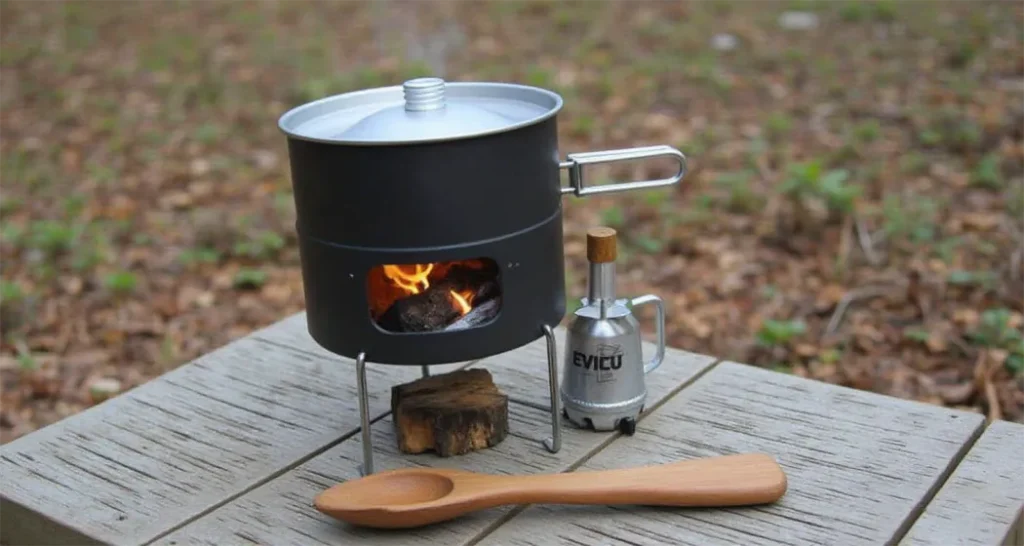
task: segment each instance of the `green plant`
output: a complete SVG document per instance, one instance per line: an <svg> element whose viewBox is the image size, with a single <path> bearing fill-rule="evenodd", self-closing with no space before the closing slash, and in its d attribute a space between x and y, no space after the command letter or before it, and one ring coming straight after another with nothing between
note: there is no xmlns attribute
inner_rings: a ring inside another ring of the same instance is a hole
<svg viewBox="0 0 1024 546"><path fill-rule="evenodd" d="M931 141L923 143L930 146L940 145L953 152L962 152L977 149L982 141L983 131L979 124L965 113L953 107L944 107L936 112L930 121L926 130Z"/></svg>
<svg viewBox="0 0 1024 546"><path fill-rule="evenodd" d="M849 177L849 172L845 170L832 170L819 180L819 191L824 196L830 210L848 214L854 211L856 200L861 195L861 187L845 183Z"/></svg>
<svg viewBox="0 0 1024 546"><path fill-rule="evenodd" d="M137 285L137 278L134 273L127 271L122 271L107 275L104 280L104 285L109 289L118 294L126 294L134 291Z"/></svg>
<svg viewBox="0 0 1024 546"><path fill-rule="evenodd" d="M791 131L793 124L792 118L783 112L772 112L767 118L764 125L766 136L769 140L776 141L784 137Z"/></svg>
<svg viewBox="0 0 1024 546"><path fill-rule="evenodd" d="M211 264L216 263L220 260L221 256L220 252L214 248L202 247L197 248L192 248L183 250L178 257L179 262L186 266L191 266L197 264Z"/></svg>
<svg viewBox="0 0 1024 546"><path fill-rule="evenodd" d="M19 348L17 358L19 369L23 372L31 372L39 369L39 364L35 357L27 349Z"/></svg>
<svg viewBox="0 0 1024 546"><path fill-rule="evenodd" d="M938 206L935 201L927 198L905 199L899 196L890 194L883 198L882 212L885 219L884 232L892 239L908 239L913 242L919 243L933 240L936 235L936 219L938 212Z"/></svg>
<svg viewBox="0 0 1024 546"><path fill-rule="evenodd" d="M860 187L847 183L851 173L844 169L835 169L824 172L822 161L813 160L791 165L781 186L781 191L792 199L797 200L811 198L822 199L831 211L835 213L851 213L855 207L856 201L861 192Z"/></svg>
<svg viewBox="0 0 1024 546"><path fill-rule="evenodd" d="M233 285L237 288L243 289L252 288L257 288L263 285L268 278L268 274L262 270L245 268L239 270L235 275L233 279Z"/></svg>
<svg viewBox="0 0 1024 546"><path fill-rule="evenodd" d="M968 339L975 344L991 348L1001 349L1007 351L1008 355L1004 364L1008 371L1014 374L1024 373L1024 336L1019 329L1011 326L1011 310L1004 308L986 309L981 313L979 322L973 330L967 333Z"/></svg>
<svg viewBox="0 0 1024 546"><path fill-rule="evenodd" d="M881 123L874 119L868 119L854 126L853 131L854 137L861 142L866 143L872 142L880 138L882 131Z"/></svg>
<svg viewBox="0 0 1024 546"><path fill-rule="evenodd" d="M1001 189L1004 185L1003 176L1001 170L1001 159L997 153L991 153L984 156L978 163L972 173L971 178L971 185L991 189Z"/></svg>
<svg viewBox="0 0 1024 546"><path fill-rule="evenodd" d="M806 332L806 324L800 320L786 320L784 321L768 319L762 323L761 327L756 334L756 339L759 344L763 346L781 346L786 344Z"/></svg>
<svg viewBox="0 0 1024 546"><path fill-rule="evenodd" d="M1006 199L1006 209L1011 215L1012 217L1020 219L1024 215L1024 185L1020 184L1016 184L1008 193Z"/></svg>
<svg viewBox="0 0 1024 546"><path fill-rule="evenodd" d="M25 296L24 291L20 285L11 281L5 279L0 281L0 305L7 306L16 305L22 301Z"/></svg>
<svg viewBox="0 0 1024 546"><path fill-rule="evenodd" d="M625 217L622 208L618 206L612 206L603 210L601 213L602 222L610 227L621 227L625 222Z"/></svg>
<svg viewBox="0 0 1024 546"><path fill-rule="evenodd" d="M659 208L668 205L672 196L671 190L659 189L651 189L644 191L641 195L645 204L652 207Z"/></svg>
<svg viewBox="0 0 1024 546"><path fill-rule="evenodd" d="M525 77L525 82L529 85L545 88L553 87L554 77L553 73L549 70L541 66L533 65L528 68Z"/></svg>
<svg viewBox="0 0 1024 546"><path fill-rule="evenodd" d="M6 214L16 212L23 204L23 200L19 198L15 197L0 196L0 214Z"/></svg>
<svg viewBox="0 0 1024 546"><path fill-rule="evenodd" d="M955 270L949 272L947 276L947 283L956 286L976 286L989 289L994 288L998 281L998 275L992 271L977 271Z"/></svg>
<svg viewBox="0 0 1024 546"><path fill-rule="evenodd" d="M712 183L726 192L726 207L731 211L741 213L750 213L762 205L762 198L750 187L755 175L751 169L720 174Z"/></svg>
<svg viewBox="0 0 1024 546"><path fill-rule="evenodd" d="M31 223L29 230L29 244L33 247L52 255L69 250L82 231L81 226L63 223L51 220L42 220Z"/></svg>
<svg viewBox="0 0 1024 546"><path fill-rule="evenodd" d="M903 337L910 340L915 341L919 343L924 343L930 338L930 333L926 330L919 328L908 328L903 331Z"/></svg>
<svg viewBox="0 0 1024 546"><path fill-rule="evenodd" d="M941 240L936 243L933 248L933 253L937 256L944 262L948 264L953 260L955 251L965 243L961 237L950 237Z"/></svg>
<svg viewBox="0 0 1024 546"><path fill-rule="evenodd" d="M263 231L252 238L248 240L239 242L234 245L233 252L236 256L258 259L265 259L271 257L284 247L285 241L281 235L272 231Z"/></svg>
<svg viewBox="0 0 1024 546"><path fill-rule="evenodd" d="M901 158L900 163L900 168L903 173L914 175L921 175L927 173L930 166L930 164L926 156L918 152L910 152Z"/></svg>
<svg viewBox="0 0 1024 546"><path fill-rule="evenodd" d="M218 140L221 134L221 131L218 125L209 122L201 125L195 129L194 136L195 139L204 144L212 144Z"/></svg>
<svg viewBox="0 0 1024 546"><path fill-rule="evenodd" d="M652 253L652 254L660 252L663 250L664 244L660 239L655 238L645 235L632 236L630 242L638 247L645 252Z"/></svg>
<svg viewBox="0 0 1024 546"><path fill-rule="evenodd" d="M858 22L862 21L868 17L870 6L862 0L844 1L840 6L839 11L839 15L842 20L848 22Z"/></svg>
<svg viewBox="0 0 1024 546"><path fill-rule="evenodd" d="M876 0L870 4L873 20L880 22L891 22L895 20L897 15L897 6L895 0Z"/></svg>

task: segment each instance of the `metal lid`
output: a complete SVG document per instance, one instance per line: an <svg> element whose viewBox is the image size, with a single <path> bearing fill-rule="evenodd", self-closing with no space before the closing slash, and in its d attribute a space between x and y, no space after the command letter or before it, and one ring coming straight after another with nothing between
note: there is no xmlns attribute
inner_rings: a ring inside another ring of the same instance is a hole
<svg viewBox="0 0 1024 546"><path fill-rule="evenodd" d="M284 114L279 121L280 128L291 137L321 142L345 144L403 144L450 140L497 133L536 123L555 115L562 107L563 102L559 94L540 88L504 83L447 83L439 78L417 78L406 82L401 86L371 89L332 96L297 107Z"/></svg>

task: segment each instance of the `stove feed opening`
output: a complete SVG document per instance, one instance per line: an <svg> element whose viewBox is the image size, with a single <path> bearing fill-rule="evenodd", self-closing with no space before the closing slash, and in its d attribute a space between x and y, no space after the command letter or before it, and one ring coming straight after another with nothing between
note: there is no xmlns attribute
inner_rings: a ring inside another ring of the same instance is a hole
<svg viewBox="0 0 1024 546"><path fill-rule="evenodd" d="M392 264L375 266L370 270L368 278L368 297L371 319L383 330L396 333L454 331L483 326L496 318L502 305L498 266L494 260L487 258L472 259L424 264Z"/></svg>

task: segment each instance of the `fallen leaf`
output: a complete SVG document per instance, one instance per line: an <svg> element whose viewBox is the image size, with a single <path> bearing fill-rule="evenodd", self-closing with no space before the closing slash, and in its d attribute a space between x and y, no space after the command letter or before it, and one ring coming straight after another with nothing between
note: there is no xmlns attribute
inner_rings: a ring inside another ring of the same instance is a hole
<svg viewBox="0 0 1024 546"><path fill-rule="evenodd" d="M973 382L969 381L958 384L937 384L935 388L942 400L947 404L964 404L974 394L976 386Z"/></svg>
<svg viewBox="0 0 1024 546"><path fill-rule="evenodd" d="M120 381L114 378L98 378L90 381L87 387L89 392L90 400L93 404L97 404L114 396L121 392L122 385Z"/></svg>
<svg viewBox="0 0 1024 546"><path fill-rule="evenodd" d="M966 213L960 216L961 224L966 228L981 231L988 231L999 225L1000 216L987 212L985 213Z"/></svg>
<svg viewBox="0 0 1024 546"><path fill-rule="evenodd" d="M109 351L105 349L85 349L87 350L74 351L63 358L63 362L69 366L74 367L86 367L90 368L102 365L111 361L111 355Z"/></svg>
<svg viewBox="0 0 1024 546"><path fill-rule="evenodd" d="M925 342L926 346L931 353L942 353L947 349L948 345L946 337L936 332L930 332Z"/></svg>

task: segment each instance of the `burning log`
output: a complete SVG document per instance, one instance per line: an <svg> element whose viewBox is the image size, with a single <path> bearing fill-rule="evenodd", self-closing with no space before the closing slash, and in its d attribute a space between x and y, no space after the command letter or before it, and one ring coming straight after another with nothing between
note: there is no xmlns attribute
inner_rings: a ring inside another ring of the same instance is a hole
<svg viewBox="0 0 1024 546"><path fill-rule="evenodd" d="M457 303L450 294L450 285L439 283L418 294L413 295L398 300L377 320L381 327L391 331L402 332L415 332L440 330L457 319L462 313Z"/></svg>
<svg viewBox="0 0 1024 546"><path fill-rule="evenodd" d="M377 322L382 328L397 332L419 332L451 329L455 322L461 323L471 315L467 322L454 329L463 329L482 324L497 315L501 303L494 305L479 313L476 309L497 299L500 291L497 282L493 280L496 275L485 268L471 268L455 265L448 270L445 277L435 282L423 291L397 300L381 315ZM473 306L467 313L463 304Z"/></svg>
<svg viewBox="0 0 1024 546"><path fill-rule="evenodd" d="M468 369L423 378L392 388L391 406L398 447L404 453L420 453L432 451L443 458L495 446L508 435L508 397L497 388L490 373L483 369Z"/></svg>
<svg viewBox="0 0 1024 546"><path fill-rule="evenodd" d="M462 330L479 326L486 323L494 318L497 314L501 306L501 301L499 297L488 301L475 307L468 313L446 327L444 331L453 331Z"/></svg>

